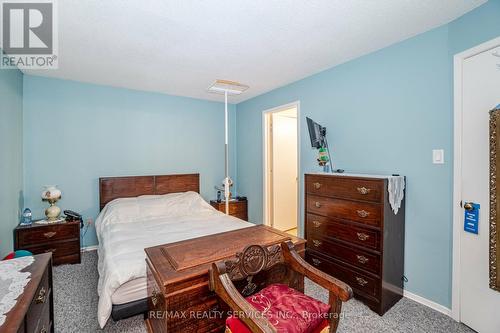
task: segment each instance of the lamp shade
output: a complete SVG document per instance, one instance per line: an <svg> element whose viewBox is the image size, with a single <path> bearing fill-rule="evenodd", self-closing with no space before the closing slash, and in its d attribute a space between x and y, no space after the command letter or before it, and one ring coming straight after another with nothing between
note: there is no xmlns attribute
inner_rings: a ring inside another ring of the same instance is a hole
<svg viewBox="0 0 500 333"><path fill-rule="evenodd" d="M62 194L60 190L57 187L57 185L47 185L41 195L41 198L44 200L49 200L60 199Z"/></svg>

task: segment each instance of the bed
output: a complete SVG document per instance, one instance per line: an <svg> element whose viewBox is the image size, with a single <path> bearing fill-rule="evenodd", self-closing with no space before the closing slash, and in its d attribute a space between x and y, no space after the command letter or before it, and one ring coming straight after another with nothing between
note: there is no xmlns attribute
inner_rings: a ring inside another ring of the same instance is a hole
<svg viewBox="0 0 500 333"><path fill-rule="evenodd" d="M99 258L98 265L99 275L98 292L99 296L98 313L98 322L103 328L110 316L116 320L148 311L145 255L144 248L254 226L252 224L222 213L210 206L199 194L199 174L176 175L117 177L100 178L99 183L101 212L96 220L96 231L99 242L98 251Z"/></svg>

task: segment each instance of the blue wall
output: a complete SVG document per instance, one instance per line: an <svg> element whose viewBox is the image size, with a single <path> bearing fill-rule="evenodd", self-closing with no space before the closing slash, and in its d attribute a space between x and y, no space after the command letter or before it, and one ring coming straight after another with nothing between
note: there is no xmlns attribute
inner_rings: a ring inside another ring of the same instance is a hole
<svg viewBox="0 0 500 333"><path fill-rule="evenodd" d="M201 193L207 199L215 197L213 186L220 183L224 176L224 159L223 104L187 98L108 87L25 75L24 80L24 177L25 206L31 207L35 216L42 217L46 204L41 201L40 196L43 186L47 184L58 184L63 193L63 198L58 205L63 209L71 209L93 219L98 215L98 177L105 176L162 174L197 172L201 173ZM91 227L84 240L83 246L96 245L95 230ZM233 137L234 141L234 106L231 106ZM235 161L233 145L232 158L234 167Z"/></svg>
<svg viewBox="0 0 500 333"><path fill-rule="evenodd" d="M309 116L327 128L335 166L352 172L397 173L407 176L407 193L405 273L409 280L405 287L410 291L448 307L451 303L452 231L452 185L453 111L452 107L453 67L453 54L500 35L500 1L493 0L451 23L428 32L246 101L237 105L238 152L237 157L238 191L250 198L249 218L256 223L262 223L263 216L262 199L262 111L298 100L301 104L300 130L301 134L300 180L303 185L303 173L310 171L320 171L315 162L316 152L310 148L304 116ZM432 149L444 148L446 164L432 165ZM300 217L304 217L302 204Z"/></svg>
<svg viewBox="0 0 500 333"><path fill-rule="evenodd" d="M23 205L22 198L22 187L23 181L22 176L22 121L23 91L22 87L23 77L22 73L18 70L10 70L0 69L0 213L0 259L12 250L13 242L13 235L12 231L19 221L20 211Z"/></svg>

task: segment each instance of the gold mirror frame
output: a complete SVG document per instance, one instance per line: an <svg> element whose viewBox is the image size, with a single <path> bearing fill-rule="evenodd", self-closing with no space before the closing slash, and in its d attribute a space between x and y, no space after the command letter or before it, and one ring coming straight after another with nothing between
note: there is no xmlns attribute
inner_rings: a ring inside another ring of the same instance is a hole
<svg viewBox="0 0 500 333"><path fill-rule="evenodd" d="M490 111L490 121L489 125L490 131L490 243L489 261L490 271L490 288L495 290L500 291L500 256L498 253L498 244L500 244L500 233L497 232L498 221L498 217L500 217L500 201L497 199L500 198L500 189L497 185L497 173L500 169L497 172L497 166L500 168L500 151L497 155L497 149L500 149L500 108Z"/></svg>

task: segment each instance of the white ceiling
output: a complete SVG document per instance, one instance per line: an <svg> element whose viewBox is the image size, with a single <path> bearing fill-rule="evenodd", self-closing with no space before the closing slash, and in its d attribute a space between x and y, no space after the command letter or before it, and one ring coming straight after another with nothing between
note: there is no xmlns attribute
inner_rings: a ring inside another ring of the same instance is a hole
<svg viewBox="0 0 500 333"><path fill-rule="evenodd" d="M206 92L206 88L216 79L234 80L249 85L250 89L240 96L231 97L230 102L236 103L263 93L444 24L483 4L486 0L286 0L279 1L263 0L141 0L59 0L59 70L25 71L29 74L60 78L106 85L220 101L223 97Z"/></svg>

